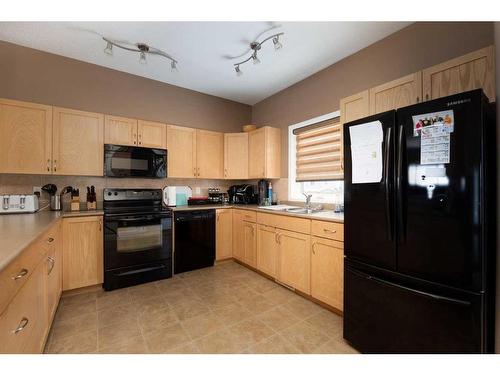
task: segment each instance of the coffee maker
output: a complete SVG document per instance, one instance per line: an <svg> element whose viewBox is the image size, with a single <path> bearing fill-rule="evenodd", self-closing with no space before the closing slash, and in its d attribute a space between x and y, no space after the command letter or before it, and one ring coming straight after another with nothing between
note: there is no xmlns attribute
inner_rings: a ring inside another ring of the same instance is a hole
<svg viewBox="0 0 500 375"><path fill-rule="evenodd" d="M264 205L264 199L268 197L269 189L269 181L262 179L258 181L258 203L260 206Z"/></svg>
<svg viewBox="0 0 500 375"><path fill-rule="evenodd" d="M255 197L254 190L254 186L247 184L242 185L233 185L229 188L228 192L229 198L229 202L233 204L252 204L257 203Z"/></svg>

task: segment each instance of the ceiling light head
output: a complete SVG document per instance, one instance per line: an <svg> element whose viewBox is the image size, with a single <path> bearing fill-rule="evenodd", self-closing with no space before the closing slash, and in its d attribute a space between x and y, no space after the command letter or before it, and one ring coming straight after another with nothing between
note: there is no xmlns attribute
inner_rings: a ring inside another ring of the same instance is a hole
<svg viewBox="0 0 500 375"><path fill-rule="evenodd" d="M174 72L178 72L177 66L177 62L174 60L172 60L171 63L171 71Z"/></svg>
<svg viewBox="0 0 500 375"><path fill-rule="evenodd" d="M259 64L261 62L257 56L257 54L255 51L253 55L252 54L253 64L255 65Z"/></svg>
<svg viewBox="0 0 500 375"><path fill-rule="evenodd" d="M140 57L139 62L144 65L147 64L146 55L144 51L141 51L140 53Z"/></svg>
<svg viewBox="0 0 500 375"><path fill-rule="evenodd" d="M276 51L278 51L284 46L280 43L279 39L279 35L275 37L274 36L273 41L274 47Z"/></svg>
<svg viewBox="0 0 500 375"><path fill-rule="evenodd" d="M110 56L113 56L113 52L112 47L113 49L113 44L111 42L107 41L107 44L105 50L104 48L104 53Z"/></svg>
<svg viewBox="0 0 500 375"><path fill-rule="evenodd" d="M239 77L243 75L243 73L240 68L239 65L236 65L235 67L236 75Z"/></svg>

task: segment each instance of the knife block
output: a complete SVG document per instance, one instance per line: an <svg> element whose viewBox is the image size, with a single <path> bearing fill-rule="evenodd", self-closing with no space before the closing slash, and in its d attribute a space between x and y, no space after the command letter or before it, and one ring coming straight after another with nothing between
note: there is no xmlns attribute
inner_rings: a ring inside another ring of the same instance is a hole
<svg viewBox="0 0 500 375"><path fill-rule="evenodd" d="M79 199L72 199L70 209L72 211L79 211L80 209L80 204Z"/></svg>
<svg viewBox="0 0 500 375"><path fill-rule="evenodd" d="M87 202L87 210L96 210L96 202Z"/></svg>

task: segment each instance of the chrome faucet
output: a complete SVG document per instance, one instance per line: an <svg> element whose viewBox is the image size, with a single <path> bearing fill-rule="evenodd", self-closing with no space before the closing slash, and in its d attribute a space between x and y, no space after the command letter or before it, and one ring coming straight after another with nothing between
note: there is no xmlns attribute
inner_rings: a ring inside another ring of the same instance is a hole
<svg viewBox="0 0 500 375"><path fill-rule="evenodd" d="M312 210L311 200L312 196L313 195L304 193L302 194L306 197L305 208L308 210Z"/></svg>

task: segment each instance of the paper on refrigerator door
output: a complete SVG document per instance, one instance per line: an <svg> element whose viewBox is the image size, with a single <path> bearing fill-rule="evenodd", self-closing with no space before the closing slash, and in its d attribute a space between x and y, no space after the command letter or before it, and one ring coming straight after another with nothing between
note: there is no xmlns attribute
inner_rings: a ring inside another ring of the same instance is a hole
<svg viewBox="0 0 500 375"><path fill-rule="evenodd" d="M349 128L351 143L352 177L352 184L367 183L373 183L380 182L382 178L383 166L382 150L383 132L381 121L376 121L353 126Z"/></svg>

